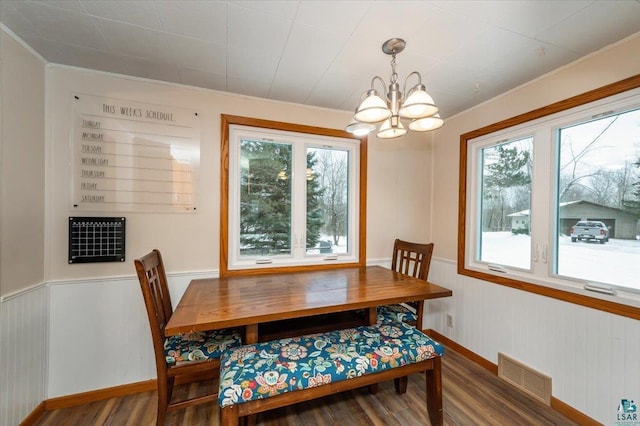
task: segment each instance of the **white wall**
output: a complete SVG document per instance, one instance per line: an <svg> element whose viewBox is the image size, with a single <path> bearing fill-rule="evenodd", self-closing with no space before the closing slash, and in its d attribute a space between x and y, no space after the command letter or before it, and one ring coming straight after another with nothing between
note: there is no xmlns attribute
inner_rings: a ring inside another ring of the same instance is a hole
<svg viewBox="0 0 640 426"><path fill-rule="evenodd" d="M49 318L48 291L46 285L41 284L3 299L0 305L0 359L2 363L0 367L0 425L16 425L32 412L35 407L46 399L47 359L48 332L47 327Z"/></svg>
<svg viewBox="0 0 640 426"><path fill-rule="evenodd" d="M50 326L48 398L154 379L156 375L154 353L145 308L137 277L124 277L50 282ZM210 277L217 275L211 272L199 274L169 274L168 278L173 304L177 303L191 279Z"/></svg>
<svg viewBox="0 0 640 426"><path fill-rule="evenodd" d="M640 401L640 321L634 320L463 276L456 274L458 198L459 138L462 134L493 123L640 73L640 34L581 60L452 118L434 136L432 177L434 187L431 208L432 227L431 233L435 246L434 259L431 267L430 280L453 290L453 297L428 303L424 326L435 330L474 352L497 364L497 353L503 352L551 376L553 380L553 396L602 423L611 424L616 421L616 411L622 397ZM446 327L446 314L453 315L454 328Z"/></svg>

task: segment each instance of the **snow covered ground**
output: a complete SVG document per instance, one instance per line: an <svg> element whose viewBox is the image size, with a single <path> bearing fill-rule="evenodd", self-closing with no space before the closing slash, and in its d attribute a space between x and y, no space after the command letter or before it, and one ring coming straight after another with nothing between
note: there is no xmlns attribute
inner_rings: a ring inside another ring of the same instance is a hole
<svg viewBox="0 0 640 426"><path fill-rule="evenodd" d="M630 240L610 239L608 243L603 245L596 242L580 242L572 243L569 237L560 236L559 241L558 264L558 274L565 276L637 289L640 290L640 240ZM484 232L483 237L483 261L522 268L529 269L531 245L530 237L525 235L513 235L509 232ZM553 254L550 248L548 260L551 264Z"/></svg>

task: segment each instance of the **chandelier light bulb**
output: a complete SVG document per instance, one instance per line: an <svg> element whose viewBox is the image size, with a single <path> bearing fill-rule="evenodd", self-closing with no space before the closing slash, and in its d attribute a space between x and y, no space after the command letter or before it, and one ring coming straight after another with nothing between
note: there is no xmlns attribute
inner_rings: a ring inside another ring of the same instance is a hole
<svg viewBox="0 0 640 426"><path fill-rule="evenodd" d="M401 117L410 119L425 118L438 113L438 108L436 107L432 98L426 91L423 85L418 85L411 93L403 103L399 111Z"/></svg>
<svg viewBox="0 0 640 426"><path fill-rule="evenodd" d="M355 120L366 123L376 123L385 120L391 116L391 112L386 103L374 89L367 91L367 95L358 108L354 116Z"/></svg>
<svg viewBox="0 0 640 426"><path fill-rule="evenodd" d="M409 129L413 131L423 132L428 131L436 130L444 125L444 121L440 118L439 114L435 114L434 116L420 119L414 120L409 124Z"/></svg>
<svg viewBox="0 0 640 426"><path fill-rule="evenodd" d="M371 123L359 122L354 119L347 126L345 130L350 133L352 133L357 136L362 136L366 135L372 131L376 128L375 124Z"/></svg>
<svg viewBox="0 0 640 426"><path fill-rule="evenodd" d="M400 137L406 134L407 131L402 124L398 119L396 115L384 122L381 126L379 131L376 136L379 138L386 139L390 139Z"/></svg>

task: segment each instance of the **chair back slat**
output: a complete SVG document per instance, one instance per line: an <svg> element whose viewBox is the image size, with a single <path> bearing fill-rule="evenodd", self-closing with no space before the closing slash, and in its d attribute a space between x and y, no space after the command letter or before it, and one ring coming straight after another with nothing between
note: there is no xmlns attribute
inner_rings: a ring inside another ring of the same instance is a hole
<svg viewBox="0 0 640 426"><path fill-rule="evenodd" d="M423 280L427 280L429 271L430 263L434 247L434 243L423 244L410 242L396 239L394 245L391 268L395 271Z"/></svg>

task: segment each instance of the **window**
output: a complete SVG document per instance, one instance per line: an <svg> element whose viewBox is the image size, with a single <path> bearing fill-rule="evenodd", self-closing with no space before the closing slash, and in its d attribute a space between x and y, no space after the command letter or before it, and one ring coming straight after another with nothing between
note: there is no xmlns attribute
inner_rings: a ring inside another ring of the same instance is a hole
<svg viewBox="0 0 640 426"><path fill-rule="evenodd" d="M352 135L337 130L325 129L239 117L223 116L222 181L221 226L228 231L221 233L221 274L280 271L284 268L314 267L327 268L363 263L364 206L363 179L363 156L366 151L366 139L354 139Z"/></svg>
<svg viewBox="0 0 640 426"><path fill-rule="evenodd" d="M530 248L529 227L519 221L520 216L529 216L531 195L532 137L526 137L518 140L505 141L490 145L481 149L481 209L478 216L481 231L477 234L480 244L477 254L479 260L483 262L530 269Z"/></svg>
<svg viewBox="0 0 640 426"><path fill-rule="evenodd" d="M631 78L466 134L461 136L461 182L459 220L461 243L458 258L458 273L640 319L640 245L636 238L640 229L640 76ZM629 312L629 305L637 307Z"/></svg>
<svg viewBox="0 0 640 426"><path fill-rule="evenodd" d="M557 259L555 271L558 275L640 291L640 245L635 241L640 217L640 128L640 96L620 104L621 110L611 110L592 118L559 127L556 134L559 147L559 159L557 164L558 182L556 206L558 227L556 235Z"/></svg>

